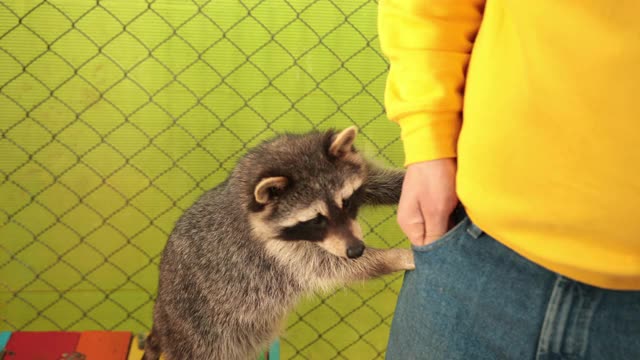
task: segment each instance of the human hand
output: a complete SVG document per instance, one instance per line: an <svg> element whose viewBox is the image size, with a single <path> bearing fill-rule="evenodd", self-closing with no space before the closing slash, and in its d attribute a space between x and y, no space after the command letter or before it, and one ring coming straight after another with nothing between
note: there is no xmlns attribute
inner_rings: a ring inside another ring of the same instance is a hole
<svg viewBox="0 0 640 360"><path fill-rule="evenodd" d="M407 236L412 244L419 246L428 244L438 239L448 231L450 216L457 205L458 199L456 194L455 179L457 167L455 158L447 158L417 163L409 165L406 172L399 203L397 220L402 230Z"/></svg>

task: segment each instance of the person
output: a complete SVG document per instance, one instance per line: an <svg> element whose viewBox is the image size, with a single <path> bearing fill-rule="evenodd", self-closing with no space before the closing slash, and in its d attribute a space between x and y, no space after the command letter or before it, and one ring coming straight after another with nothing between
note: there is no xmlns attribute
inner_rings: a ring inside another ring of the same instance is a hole
<svg viewBox="0 0 640 360"><path fill-rule="evenodd" d="M378 25L381 48L390 64L385 93L387 117L399 124L405 155L406 176L396 219L415 250L416 269L406 273L392 323L386 359L640 359L640 119L640 2L632 1L387 0L380 0Z"/></svg>

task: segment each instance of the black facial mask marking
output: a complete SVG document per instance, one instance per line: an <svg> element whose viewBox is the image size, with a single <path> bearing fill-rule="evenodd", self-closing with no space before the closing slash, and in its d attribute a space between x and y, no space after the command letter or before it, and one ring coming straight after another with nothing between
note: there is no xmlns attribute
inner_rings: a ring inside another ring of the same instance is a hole
<svg viewBox="0 0 640 360"><path fill-rule="evenodd" d="M343 199L342 206L343 211L347 211L346 212L349 218L354 219L357 217L358 210L362 201L362 196L363 198L364 191L362 187L361 187L354 191L352 195L345 199Z"/></svg>
<svg viewBox="0 0 640 360"><path fill-rule="evenodd" d="M307 221L300 222L292 226L282 229L280 235L280 239L293 241L297 240L320 241L324 239L327 231L328 221L326 217L322 215L317 215L316 217Z"/></svg>
<svg viewBox="0 0 640 360"><path fill-rule="evenodd" d="M329 226L329 219L319 213L317 216L307 221L301 222L289 227L283 228L280 232L279 239L290 241L322 241L326 237ZM347 199L343 199L342 210L335 205L329 207L333 225L346 224L357 217L358 210L363 199L364 191L363 186L356 190Z"/></svg>

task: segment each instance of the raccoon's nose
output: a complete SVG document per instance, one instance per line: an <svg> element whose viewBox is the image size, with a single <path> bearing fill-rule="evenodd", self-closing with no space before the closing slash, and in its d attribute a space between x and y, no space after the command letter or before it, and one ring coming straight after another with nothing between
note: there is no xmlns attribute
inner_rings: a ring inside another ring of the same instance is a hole
<svg viewBox="0 0 640 360"><path fill-rule="evenodd" d="M363 254L365 247L363 244L356 244L358 245L354 245L347 248L347 257L352 259L360 257Z"/></svg>

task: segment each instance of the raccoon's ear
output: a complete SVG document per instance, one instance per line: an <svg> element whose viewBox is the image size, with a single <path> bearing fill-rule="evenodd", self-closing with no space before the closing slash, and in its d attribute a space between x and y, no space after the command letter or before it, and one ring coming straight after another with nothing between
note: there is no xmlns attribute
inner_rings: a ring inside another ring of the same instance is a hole
<svg viewBox="0 0 640 360"><path fill-rule="evenodd" d="M277 177L273 177L263 178L256 186L254 190L254 196L256 201L260 204L266 204L273 199L274 195L285 188L288 183L288 179L285 177L279 176Z"/></svg>
<svg viewBox="0 0 640 360"><path fill-rule="evenodd" d="M355 140L357 133L357 126L352 126L345 129L333 137L331 145L329 147L329 155L340 158L352 151L353 144Z"/></svg>

